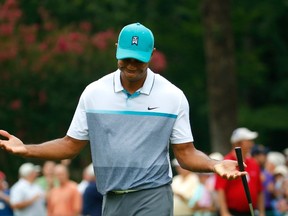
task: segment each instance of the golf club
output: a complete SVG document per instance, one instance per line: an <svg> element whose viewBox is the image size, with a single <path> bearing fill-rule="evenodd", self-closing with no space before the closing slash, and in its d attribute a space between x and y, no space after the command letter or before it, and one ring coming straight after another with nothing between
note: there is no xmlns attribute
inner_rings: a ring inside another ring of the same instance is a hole
<svg viewBox="0 0 288 216"><path fill-rule="evenodd" d="M250 191L249 189L247 180L246 175L245 175L241 176L241 177L244 188L247 200L248 200L249 207L251 215L252 216L254 216L254 212L251 198ZM239 169L241 171L245 171L243 162L242 153L241 147L235 147L235 150L237 158Z"/></svg>

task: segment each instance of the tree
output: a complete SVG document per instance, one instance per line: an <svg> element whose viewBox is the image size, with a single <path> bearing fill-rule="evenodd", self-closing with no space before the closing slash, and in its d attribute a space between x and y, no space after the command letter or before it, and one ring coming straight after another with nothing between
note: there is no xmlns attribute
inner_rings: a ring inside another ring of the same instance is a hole
<svg viewBox="0 0 288 216"><path fill-rule="evenodd" d="M209 117L211 138L212 150L223 153L228 149L230 149L229 140L232 130L236 127L237 123L236 85L236 78L234 52L234 42L232 32L230 14L230 0L204 0L202 6L202 13L204 28L204 39L206 59L207 84L209 107Z"/></svg>

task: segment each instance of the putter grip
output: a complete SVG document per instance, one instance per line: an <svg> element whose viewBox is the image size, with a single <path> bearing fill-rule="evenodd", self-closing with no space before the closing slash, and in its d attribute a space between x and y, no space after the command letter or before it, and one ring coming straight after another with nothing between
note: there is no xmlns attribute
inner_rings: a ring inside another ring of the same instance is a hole
<svg viewBox="0 0 288 216"><path fill-rule="evenodd" d="M243 161L241 148L239 147L235 147L235 150L238 163L239 169L241 171L245 171ZM247 200L248 200L248 203L252 203L250 192L248 185L247 178L246 180L246 175L245 175L241 176L241 177L244 188Z"/></svg>
<svg viewBox="0 0 288 216"><path fill-rule="evenodd" d="M235 147L236 157L237 155L238 166L240 171L245 171L243 161L241 148L239 147Z"/></svg>

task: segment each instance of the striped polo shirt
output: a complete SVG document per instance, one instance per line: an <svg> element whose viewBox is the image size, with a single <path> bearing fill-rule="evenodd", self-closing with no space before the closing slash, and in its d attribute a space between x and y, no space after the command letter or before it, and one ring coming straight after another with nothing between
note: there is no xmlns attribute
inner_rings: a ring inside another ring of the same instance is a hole
<svg viewBox="0 0 288 216"><path fill-rule="evenodd" d="M82 94L69 129L66 135L79 140L90 140L92 158L97 181L97 187L100 193L105 194L109 191L116 190L138 190L158 187L172 182L172 173L170 165L169 152L169 143L175 144L179 144L193 141L189 118L189 107L187 99L181 90L160 75L154 73L148 68L146 79L142 88L141 88L133 94L128 93L123 87L120 80L120 70L115 71L88 85Z"/></svg>

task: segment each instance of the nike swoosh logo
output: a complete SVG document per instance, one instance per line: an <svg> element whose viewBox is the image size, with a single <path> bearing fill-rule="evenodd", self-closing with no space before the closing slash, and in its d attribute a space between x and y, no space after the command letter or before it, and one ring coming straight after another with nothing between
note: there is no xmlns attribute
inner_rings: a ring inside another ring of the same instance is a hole
<svg viewBox="0 0 288 216"><path fill-rule="evenodd" d="M158 108L160 107L148 107L148 110L153 110Z"/></svg>

